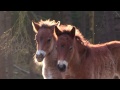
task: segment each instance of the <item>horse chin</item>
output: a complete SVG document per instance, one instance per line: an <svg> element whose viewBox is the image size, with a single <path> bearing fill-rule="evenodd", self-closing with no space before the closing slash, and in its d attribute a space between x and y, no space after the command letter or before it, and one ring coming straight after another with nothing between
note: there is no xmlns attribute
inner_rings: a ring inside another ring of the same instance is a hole
<svg viewBox="0 0 120 90"><path fill-rule="evenodd" d="M42 62L43 60L43 58L38 58L40 59L37 58L38 63L39 62Z"/></svg>
<svg viewBox="0 0 120 90"><path fill-rule="evenodd" d="M42 62L44 58L36 58L38 62Z"/></svg>
<svg viewBox="0 0 120 90"><path fill-rule="evenodd" d="M65 69L59 69L60 72L65 72L67 70Z"/></svg>

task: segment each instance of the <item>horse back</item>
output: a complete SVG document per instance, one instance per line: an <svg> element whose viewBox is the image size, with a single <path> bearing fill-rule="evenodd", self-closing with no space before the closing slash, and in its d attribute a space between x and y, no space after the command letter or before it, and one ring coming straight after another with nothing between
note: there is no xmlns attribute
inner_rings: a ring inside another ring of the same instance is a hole
<svg viewBox="0 0 120 90"><path fill-rule="evenodd" d="M111 52L114 58L117 69L117 70L120 75L120 41L113 41L106 43L106 44L108 48Z"/></svg>
<svg viewBox="0 0 120 90"><path fill-rule="evenodd" d="M89 52L86 52L90 55L87 55L86 60L82 60L86 63L88 64L85 64L88 69L92 68L90 69L92 70L88 70L92 72L92 77L95 78L100 78L98 79L103 78L113 78L115 71L115 66L114 62L113 57L110 51L107 47L106 45L100 44L101 45L97 44L99 45L89 45L89 49L88 47L89 51L88 49Z"/></svg>

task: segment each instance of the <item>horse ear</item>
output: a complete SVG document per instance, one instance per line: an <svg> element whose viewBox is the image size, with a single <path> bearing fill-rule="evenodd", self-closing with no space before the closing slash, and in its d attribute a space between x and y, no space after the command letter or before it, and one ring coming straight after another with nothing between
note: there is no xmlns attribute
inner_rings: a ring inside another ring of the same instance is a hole
<svg viewBox="0 0 120 90"><path fill-rule="evenodd" d="M74 25L72 29L70 32L71 37L74 38L75 34L75 29L76 29Z"/></svg>
<svg viewBox="0 0 120 90"><path fill-rule="evenodd" d="M32 24L34 32L37 33L40 27L39 24L33 21L32 20Z"/></svg>
<svg viewBox="0 0 120 90"><path fill-rule="evenodd" d="M55 26L55 32L57 36L60 36L62 32L59 30L57 26Z"/></svg>
<svg viewBox="0 0 120 90"><path fill-rule="evenodd" d="M60 25L60 21L59 20L56 24L56 26L59 26Z"/></svg>

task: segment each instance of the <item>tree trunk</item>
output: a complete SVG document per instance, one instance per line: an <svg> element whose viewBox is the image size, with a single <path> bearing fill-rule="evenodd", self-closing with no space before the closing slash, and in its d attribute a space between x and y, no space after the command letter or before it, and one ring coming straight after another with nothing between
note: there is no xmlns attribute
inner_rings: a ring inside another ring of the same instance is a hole
<svg viewBox="0 0 120 90"><path fill-rule="evenodd" d="M105 16L105 21L106 25L105 23L106 34L105 32L106 41L104 42L114 40L115 38L115 36L113 28L114 21L113 12L111 11L106 11L104 12Z"/></svg>
<svg viewBox="0 0 120 90"><path fill-rule="evenodd" d="M90 27L89 27L92 35L91 36L91 40L90 38L91 43L94 43L94 11L90 11L89 14L89 21L90 25L89 23Z"/></svg>
<svg viewBox="0 0 120 90"><path fill-rule="evenodd" d="M81 11L81 18L79 19L80 21L80 27L81 25L80 30L85 37L86 33L85 35L86 31L86 11Z"/></svg>

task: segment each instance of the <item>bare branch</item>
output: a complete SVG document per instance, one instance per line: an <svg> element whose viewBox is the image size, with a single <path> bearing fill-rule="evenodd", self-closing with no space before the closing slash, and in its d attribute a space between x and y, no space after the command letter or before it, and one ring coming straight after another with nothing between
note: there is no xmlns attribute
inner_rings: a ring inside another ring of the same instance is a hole
<svg viewBox="0 0 120 90"><path fill-rule="evenodd" d="M119 16L120 18L120 15L117 11L113 11Z"/></svg>
<svg viewBox="0 0 120 90"><path fill-rule="evenodd" d="M16 65L13 65L15 68L26 74L30 74L30 72L25 70L21 68Z"/></svg>

